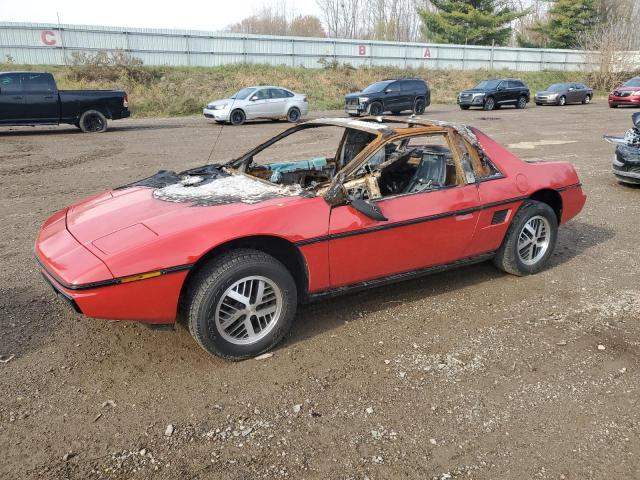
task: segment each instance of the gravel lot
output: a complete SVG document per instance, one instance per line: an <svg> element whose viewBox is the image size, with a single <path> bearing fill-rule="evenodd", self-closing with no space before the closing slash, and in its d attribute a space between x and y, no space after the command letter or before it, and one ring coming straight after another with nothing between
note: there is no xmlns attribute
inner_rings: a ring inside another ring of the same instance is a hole
<svg viewBox="0 0 640 480"><path fill-rule="evenodd" d="M0 238L0 354L16 356L0 366L0 478L31 478L298 479L468 478L473 479L567 479L640 478L640 277L637 249L640 219L640 189L618 185L609 169L614 148L602 140L603 133L621 134L631 126L629 109L610 110L601 100L591 105L461 112L454 106L432 106L428 112L432 118L463 121L483 130L528 160L569 160L576 165L589 198L583 214L562 229L551 267L534 277L518 278L501 273L488 263L302 307L290 336L268 359L229 363L209 356L195 344L183 327L174 332L154 332L138 324L87 319L75 315L55 300L34 265L32 249L38 227L50 213L83 197L167 169L182 169L205 164L219 127L199 118L115 121L104 135L86 135L71 127L41 128L0 128L0 211L3 222ZM224 128L211 161L231 158L288 127L286 123L265 122Z"/></svg>

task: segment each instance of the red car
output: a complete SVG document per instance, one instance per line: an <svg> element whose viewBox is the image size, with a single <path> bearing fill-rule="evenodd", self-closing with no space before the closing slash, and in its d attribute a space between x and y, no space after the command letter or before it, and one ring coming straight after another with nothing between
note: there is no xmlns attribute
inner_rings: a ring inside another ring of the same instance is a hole
<svg viewBox="0 0 640 480"><path fill-rule="evenodd" d="M586 199L574 167L567 162L525 163L478 130L459 125L417 119L404 121L386 118L356 120L337 118L315 120L296 125L225 165L210 165L179 173L162 171L151 177L93 197L59 211L45 222L36 241L36 255L46 281L77 311L91 317L131 320L155 324L174 324L177 316L185 319L194 338L207 351L232 360L254 356L275 346L283 337L293 321L298 303L492 259L497 267L516 276L537 273L546 265L555 248L558 227L580 213ZM312 159L300 160L299 150L313 151Z"/></svg>
<svg viewBox="0 0 640 480"><path fill-rule="evenodd" d="M634 77L626 82L621 86L618 87L609 95L608 100L610 108L616 108L619 106L640 106L640 77Z"/></svg>

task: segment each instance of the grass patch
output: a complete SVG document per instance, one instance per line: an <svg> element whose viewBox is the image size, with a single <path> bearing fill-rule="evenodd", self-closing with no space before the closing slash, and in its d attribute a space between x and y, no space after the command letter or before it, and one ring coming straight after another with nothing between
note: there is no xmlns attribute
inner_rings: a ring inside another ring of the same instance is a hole
<svg viewBox="0 0 640 480"><path fill-rule="evenodd" d="M81 61L69 66L26 66L7 63L0 65L0 71L15 70L25 70L48 71L53 73L60 89L123 89L128 93L132 114L138 117L197 115L208 101L225 97L245 86L264 84L280 85L307 95L312 110L330 110L343 108L343 94L360 90L375 81L387 78L410 77L424 78L430 85L432 90L432 103L454 103L458 91L471 87L484 78L507 77L519 78L527 83L533 93L553 83L574 81L588 83L594 79L589 73L556 71L526 72L477 70L473 71L415 69L405 69L390 67L376 67L356 68L334 65L329 68L312 69L277 66L241 64L216 67L157 67L117 63L108 61L83 63ZM602 95L607 93L607 89L601 89L595 93Z"/></svg>

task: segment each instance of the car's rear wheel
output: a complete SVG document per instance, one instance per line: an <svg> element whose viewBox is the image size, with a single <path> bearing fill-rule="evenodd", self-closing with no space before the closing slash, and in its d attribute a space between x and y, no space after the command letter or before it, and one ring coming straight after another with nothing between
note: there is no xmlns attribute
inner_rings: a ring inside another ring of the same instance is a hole
<svg viewBox="0 0 640 480"><path fill-rule="evenodd" d="M425 100L421 98L417 98L415 102L414 107L414 114L419 115L423 114L425 112L426 106Z"/></svg>
<svg viewBox="0 0 640 480"><path fill-rule="evenodd" d="M590 104L591 100L591 96L590 94L586 94L582 101L583 104Z"/></svg>
<svg viewBox="0 0 640 480"><path fill-rule="evenodd" d="M564 96L562 96L558 99L557 104L559 106L565 106L566 104L566 97Z"/></svg>
<svg viewBox="0 0 640 480"><path fill-rule="evenodd" d="M261 251L242 249L226 253L202 268L190 282L184 302L185 314L191 334L200 346L208 352L227 359L238 360L258 355L274 347L288 331L294 318L297 306L297 288L293 278L285 266L273 257Z"/></svg>
<svg viewBox="0 0 640 480"><path fill-rule="evenodd" d="M526 200L522 205L513 219L503 242L494 259L495 265L504 271L519 276L523 276L537 273L542 270L553 253L557 239L558 221L555 213L551 207L544 203L532 200Z"/></svg>
<svg viewBox="0 0 640 480"><path fill-rule="evenodd" d="M287 121L293 123L294 123L300 120L301 114L300 110L296 107L291 107L287 113Z"/></svg>
<svg viewBox="0 0 640 480"><path fill-rule="evenodd" d="M238 109L232 111L229 118L232 125L241 125L245 122L246 118L245 114L242 110Z"/></svg>
<svg viewBox="0 0 640 480"><path fill-rule="evenodd" d="M369 114L373 116L378 116L383 114L383 107L381 103L377 102L374 102L370 105L369 110Z"/></svg>
<svg viewBox="0 0 640 480"><path fill-rule="evenodd" d="M524 96L520 96L516 105L516 108L521 109L525 109L527 104L527 98Z"/></svg>
<svg viewBox="0 0 640 480"><path fill-rule="evenodd" d="M87 110L81 115L79 120L78 125L81 130L86 133L101 133L107 130L107 120L105 116L100 111L96 110Z"/></svg>
<svg viewBox="0 0 640 480"><path fill-rule="evenodd" d="M495 101L493 97L488 97L485 101L483 107L484 110L486 111L490 111L494 110L496 103L495 105Z"/></svg>

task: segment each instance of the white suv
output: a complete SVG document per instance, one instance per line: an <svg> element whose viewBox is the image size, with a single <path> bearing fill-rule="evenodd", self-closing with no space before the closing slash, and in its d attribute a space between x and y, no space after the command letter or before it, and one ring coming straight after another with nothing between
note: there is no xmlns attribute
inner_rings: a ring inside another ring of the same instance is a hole
<svg viewBox="0 0 640 480"><path fill-rule="evenodd" d="M308 113L308 101L305 95L295 93L285 88L274 86L255 86L242 89L229 98L208 103L203 110L204 117L214 120L219 123L229 122L234 125L241 125L247 120L260 118L277 119L285 119L291 122L296 122Z"/></svg>

